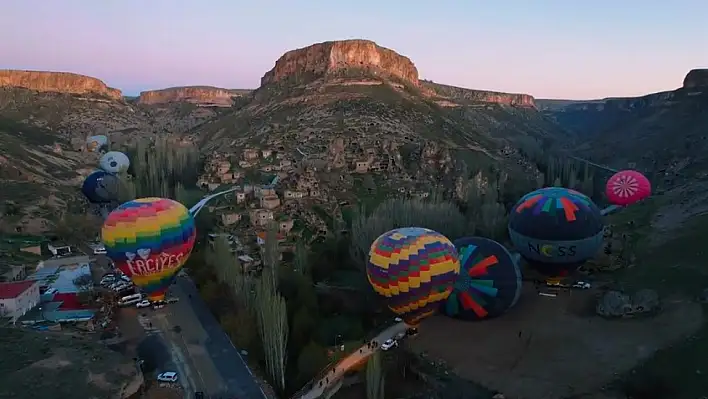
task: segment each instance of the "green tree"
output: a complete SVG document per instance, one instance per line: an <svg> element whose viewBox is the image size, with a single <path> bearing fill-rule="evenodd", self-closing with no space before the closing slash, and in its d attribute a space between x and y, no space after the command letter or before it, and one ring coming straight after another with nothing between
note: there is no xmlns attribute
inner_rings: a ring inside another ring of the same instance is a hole
<svg viewBox="0 0 708 399"><path fill-rule="evenodd" d="M307 345L302 348L299 354L297 361L298 372L303 380L308 381L318 374L322 369L328 365L329 361L326 349L313 341L310 341Z"/></svg>
<svg viewBox="0 0 708 399"><path fill-rule="evenodd" d="M394 199L383 202L367 217L362 209L353 217L350 252L352 257L360 266L364 265L372 242L380 235L395 228L414 226L429 228L439 232L453 240L471 233L469 224L465 217L459 210L455 204L435 198L429 200L407 199Z"/></svg>
<svg viewBox="0 0 708 399"><path fill-rule="evenodd" d="M316 324L316 320L308 309L302 306L293 316L291 330L291 347L296 348L301 348L309 341Z"/></svg>
<svg viewBox="0 0 708 399"><path fill-rule="evenodd" d="M369 357L366 368L366 385L367 399L383 399L385 396L385 373L381 351L376 351L373 355Z"/></svg>
<svg viewBox="0 0 708 399"><path fill-rule="evenodd" d="M299 239L296 243L293 265L294 270L298 273L305 275L309 274L308 254L307 249L303 240Z"/></svg>

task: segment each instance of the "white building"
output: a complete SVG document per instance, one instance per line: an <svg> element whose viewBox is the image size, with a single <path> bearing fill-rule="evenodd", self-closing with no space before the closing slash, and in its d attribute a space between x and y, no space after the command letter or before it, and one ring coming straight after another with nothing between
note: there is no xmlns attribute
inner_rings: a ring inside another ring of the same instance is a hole
<svg viewBox="0 0 708 399"><path fill-rule="evenodd" d="M20 281L18 282L0 283L0 316L5 317L10 317L15 321L40 303L39 281Z"/></svg>

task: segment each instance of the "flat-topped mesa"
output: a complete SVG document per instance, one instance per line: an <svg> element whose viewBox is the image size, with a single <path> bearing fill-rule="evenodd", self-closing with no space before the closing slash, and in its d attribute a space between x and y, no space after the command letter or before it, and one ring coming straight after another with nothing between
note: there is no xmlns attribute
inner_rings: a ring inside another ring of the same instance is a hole
<svg viewBox="0 0 708 399"><path fill-rule="evenodd" d="M683 88L708 88L708 68L704 69L694 69L690 71L686 76L683 82Z"/></svg>
<svg viewBox="0 0 708 399"><path fill-rule="evenodd" d="M0 87L18 87L43 92L50 92L85 95L90 94L102 96L117 100L122 100L122 94L120 90L108 87L103 81L92 77L72 73L62 72L34 71L19 70L0 70Z"/></svg>
<svg viewBox="0 0 708 399"><path fill-rule="evenodd" d="M249 90L233 90L208 86L187 86L183 87L175 87L158 90L146 91L141 92L138 100L138 104L147 105L152 105L179 102L185 102L205 106L230 107L233 103L233 97L239 97L248 94Z"/></svg>
<svg viewBox="0 0 708 399"><path fill-rule="evenodd" d="M418 86L418 71L412 60L389 49L379 46L374 41L364 40L344 40L342 41L332 41L320 43L287 52L276 61L274 68L267 72L261 79L261 86L286 80L290 78L298 78L299 82L305 77L314 80L332 74L348 70L364 70L381 77L393 77L406 82L414 86Z"/></svg>
<svg viewBox="0 0 708 399"><path fill-rule="evenodd" d="M517 107L536 108L535 100L533 96L527 94L509 93L470 89L434 83L429 81L422 80L420 85L432 90L438 95L468 102L479 103L493 103Z"/></svg>

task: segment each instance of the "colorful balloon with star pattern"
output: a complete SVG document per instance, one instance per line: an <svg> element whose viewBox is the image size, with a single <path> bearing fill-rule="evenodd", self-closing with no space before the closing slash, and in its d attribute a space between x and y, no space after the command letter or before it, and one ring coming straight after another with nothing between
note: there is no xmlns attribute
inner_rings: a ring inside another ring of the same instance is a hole
<svg viewBox="0 0 708 399"><path fill-rule="evenodd" d="M423 319L435 313L440 305L451 293L453 284L460 270L460 265L457 252L453 244L448 238L433 230L417 227L393 229L383 234L372 243L366 269L369 282L377 293L385 298L390 309L410 325L416 325Z"/></svg>
<svg viewBox="0 0 708 399"><path fill-rule="evenodd" d="M182 204L174 200L162 198L142 198L124 203L108 215L104 223L101 234L108 256L113 260L118 268L132 280L135 285L153 301L163 300L167 289L190 255L196 238L196 228L194 218Z"/></svg>
<svg viewBox="0 0 708 399"><path fill-rule="evenodd" d="M515 248L531 267L550 277L558 277L566 275L577 268L597 253L603 243L603 220L599 209L589 197L575 190L559 187L548 187L531 192L522 197L512 209L509 216L508 231Z"/></svg>
<svg viewBox="0 0 708 399"><path fill-rule="evenodd" d="M500 316L510 309L517 303L521 293L522 285L522 275L518 264L515 259L504 246L493 240L482 237L465 237L454 241L460 260L460 273L454 284L452 293L441 306L440 312L448 316L464 320L480 320Z"/></svg>

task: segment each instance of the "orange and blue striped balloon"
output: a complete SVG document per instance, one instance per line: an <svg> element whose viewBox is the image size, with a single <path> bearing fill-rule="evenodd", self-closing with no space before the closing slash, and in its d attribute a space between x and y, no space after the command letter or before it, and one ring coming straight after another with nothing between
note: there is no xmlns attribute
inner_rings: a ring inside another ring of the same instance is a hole
<svg viewBox="0 0 708 399"><path fill-rule="evenodd" d="M195 221L187 209L180 203L171 199L157 198L141 198L123 204L109 214L102 227L102 239L108 255L120 270L125 274L153 301L163 300L167 289L176 275L186 262L193 248L196 236Z"/></svg>
<svg viewBox="0 0 708 399"><path fill-rule="evenodd" d="M437 232L426 228L410 227L391 230L377 238L371 246L366 270L369 282L377 293L386 298L390 309L401 317L407 324L414 325L435 312L439 306L450 294L456 278L460 271L460 262L454 245L448 238Z"/></svg>

